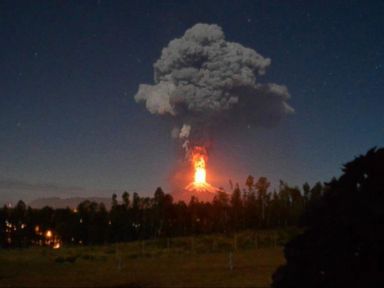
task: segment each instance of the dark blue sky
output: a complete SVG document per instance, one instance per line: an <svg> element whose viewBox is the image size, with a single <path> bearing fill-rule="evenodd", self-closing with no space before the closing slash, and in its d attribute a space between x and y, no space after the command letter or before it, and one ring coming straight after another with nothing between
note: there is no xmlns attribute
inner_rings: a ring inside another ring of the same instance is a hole
<svg viewBox="0 0 384 288"><path fill-rule="evenodd" d="M143 106L135 103L133 97L140 83L151 83L153 79L152 63L159 58L162 48L196 23L215 23L222 27L227 39L254 49L264 56L272 58L272 65L263 80L287 85L292 96L290 103L297 111L273 129L257 128L232 130L216 135L209 163L214 184L226 187L229 178L243 183L247 175L266 176L276 183L280 178L296 186L305 182L326 181L339 174L342 164L372 147L384 145L384 1L19 1L0 1L0 160L0 202L20 198L33 199L44 195L67 197L81 194L110 196L112 190L136 192L149 196L159 184L169 191L168 180L177 158L167 123L148 113Z"/></svg>

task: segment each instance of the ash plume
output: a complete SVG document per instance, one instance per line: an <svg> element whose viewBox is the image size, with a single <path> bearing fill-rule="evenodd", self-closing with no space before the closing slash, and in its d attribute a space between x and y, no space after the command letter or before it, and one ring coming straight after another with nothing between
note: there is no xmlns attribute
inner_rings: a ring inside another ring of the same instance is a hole
<svg viewBox="0 0 384 288"><path fill-rule="evenodd" d="M154 64L154 84L140 84L135 100L139 102L144 102L148 111L153 114L172 116L177 126L172 130L172 136L179 139L186 150L192 145L204 145L209 140L211 131L222 123L237 123L242 122L247 125L253 124L267 126L273 125L286 115L295 111L287 102L290 97L287 87L273 83L265 83L259 82L259 77L265 74L266 70L271 64L271 60L262 56L254 50L243 46L238 43L226 41L223 31L219 25L197 24L186 31L184 35L169 42L168 46L163 49L160 57Z"/></svg>

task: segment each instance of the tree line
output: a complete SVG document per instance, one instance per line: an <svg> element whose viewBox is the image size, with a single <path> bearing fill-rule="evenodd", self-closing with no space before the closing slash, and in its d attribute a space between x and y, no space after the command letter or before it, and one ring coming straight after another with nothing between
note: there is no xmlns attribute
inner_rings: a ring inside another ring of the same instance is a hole
<svg viewBox="0 0 384 288"><path fill-rule="evenodd" d="M306 183L301 187L292 187L281 180L277 190L270 191L270 183L266 177L261 177L256 180L253 176L248 176L243 189L236 183L230 194L220 189L215 195L212 202L203 202L193 195L189 202L180 201L176 202L170 194L165 193L159 186L152 197L141 197L136 193L123 192L120 202L116 194L112 195L112 205L109 211L103 203L98 203L87 200L79 204L76 209L55 209L48 207L40 209L33 209L20 200L14 208L4 206L0 211L0 247L25 247L36 244L41 245L49 245L53 243L53 238L65 244L79 244L90 245L168 237L216 233L233 233L237 231L248 229L265 229L280 228L298 225L301 217L305 209L315 205L323 194L325 188L321 183L317 183L312 187Z"/></svg>

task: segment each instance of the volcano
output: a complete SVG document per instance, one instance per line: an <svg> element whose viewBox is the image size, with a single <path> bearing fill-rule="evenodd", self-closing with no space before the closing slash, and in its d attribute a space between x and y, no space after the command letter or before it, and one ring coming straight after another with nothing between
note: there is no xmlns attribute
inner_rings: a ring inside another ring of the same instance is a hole
<svg viewBox="0 0 384 288"><path fill-rule="evenodd" d="M195 146L192 150L191 161L193 165L194 169L194 181L187 185L184 190L186 194L192 196L196 196L199 200L204 201L212 201L215 194L219 189L210 184L206 180L206 174L207 176L206 168L207 158L207 153L205 148L200 146Z"/></svg>
<svg viewBox="0 0 384 288"><path fill-rule="evenodd" d="M202 183L199 183L193 182L191 183L185 187L185 190L195 193L204 193L202 192L208 193L206 192L211 193L213 194L219 190L219 189L206 182Z"/></svg>
<svg viewBox="0 0 384 288"><path fill-rule="evenodd" d="M190 200L191 197L194 196L200 201L207 202L212 202L213 198L215 197L216 193L219 189L208 183L198 184L192 182L184 188L183 194L182 197L183 199Z"/></svg>

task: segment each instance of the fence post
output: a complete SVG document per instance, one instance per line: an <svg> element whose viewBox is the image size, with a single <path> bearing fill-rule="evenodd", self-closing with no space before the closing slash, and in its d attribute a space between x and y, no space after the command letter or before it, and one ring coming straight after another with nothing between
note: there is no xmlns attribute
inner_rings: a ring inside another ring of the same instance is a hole
<svg viewBox="0 0 384 288"><path fill-rule="evenodd" d="M274 235L273 239L274 247L274 248L277 247L277 236L275 232Z"/></svg>
<svg viewBox="0 0 384 288"><path fill-rule="evenodd" d="M192 235L191 238L190 242L191 246L191 253L194 253L194 239Z"/></svg>
<svg viewBox="0 0 384 288"><path fill-rule="evenodd" d="M122 270L123 266L123 260L120 248L117 243L116 246L116 254L117 266L117 270L120 272Z"/></svg>
<svg viewBox="0 0 384 288"><path fill-rule="evenodd" d="M232 271L234 267L232 266L234 266L233 263L233 253L231 250L228 255L228 267L230 271Z"/></svg>
<svg viewBox="0 0 384 288"><path fill-rule="evenodd" d="M169 252L170 248L170 238L167 238L167 249Z"/></svg>

